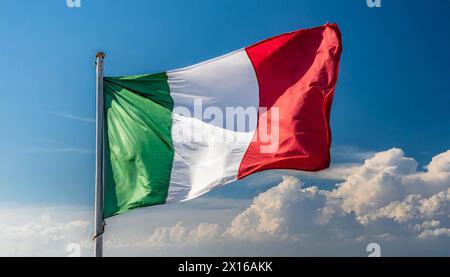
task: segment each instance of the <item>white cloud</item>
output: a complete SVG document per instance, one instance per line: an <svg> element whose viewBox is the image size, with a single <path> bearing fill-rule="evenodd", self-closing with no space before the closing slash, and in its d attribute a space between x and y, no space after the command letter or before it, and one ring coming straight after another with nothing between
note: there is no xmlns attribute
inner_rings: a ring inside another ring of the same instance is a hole
<svg viewBox="0 0 450 277"><path fill-rule="evenodd" d="M253 200L251 206L232 220L226 232L227 236L238 239L260 240L269 239L288 239L299 234L295 227L298 227L297 222L302 221L304 227L315 223L312 220L317 213L319 208L323 206L326 198L326 193L317 189L317 187L302 188L303 184L296 177L285 176L280 184L261 194Z"/></svg>
<svg viewBox="0 0 450 277"><path fill-rule="evenodd" d="M207 245L221 239L221 235L218 224L201 223L192 229L185 227L184 222L178 222L174 227L157 227L150 236L136 239L129 241L125 241L113 235L106 239L105 244L107 247L115 249L128 248L135 249L144 248L154 249L175 248L191 246Z"/></svg>
<svg viewBox="0 0 450 277"><path fill-rule="evenodd" d="M446 235L443 229L437 229L436 222L443 226L444 230L450 226L449 216L450 212L450 151L435 156L427 167L425 171L417 171L417 164L413 159L405 157L402 150L394 148L388 151L378 153L372 158L365 161L364 165L330 193L329 202L336 204L345 212L355 214L357 220L367 228L388 231L398 236L411 236L421 238L433 236L437 237ZM421 230L417 230L419 225Z"/></svg>
<svg viewBox="0 0 450 277"><path fill-rule="evenodd" d="M388 241L403 239L415 240L427 238L444 238L449 236L450 224L450 175L448 174L450 162L450 151L436 156L424 171L417 171L417 164L413 159L405 157L402 150L394 148L377 154L367 160L332 191L322 190L316 187L306 187L297 177L285 176L280 184L258 195L252 202L249 207L233 218L220 235L218 224L210 227L208 232L196 232L202 225L189 230L181 222L173 227L158 228L149 239L152 246L177 245L181 247L213 239L225 244L232 241L268 242L266 241L293 242L351 240L355 242L366 240L375 240ZM195 237L190 236L195 233Z"/></svg>
<svg viewBox="0 0 450 277"><path fill-rule="evenodd" d="M214 240L219 238L219 225L206 223L201 223L196 227L191 230L189 230L185 227L183 222L180 222L175 226L171 228L163 227L157 228L154 232L145 242L145 246L152 247L162 247L173 246L173 244L180 244L195 245L200 243L211 242Z"/></svg>
<svg viewBox="0 0 450 277"><path fill-rule="evenodd" d="M423 239L430 238L434 238L444 236L450 237L450 228L436 228L438 229L425 230L421 233L419 234L419 238L425 238Z"/></svg>
<svg viewBox="0 0 450 277"><path fill-rule="evenodd" d="M388 151L377 153L371 158L366 160L363 165L347 178L345 182L340 184L332 193L333 198L337 198L342 199L342 208L348 212L352 211L359 215L382 207L393 201L400 199L405 194L405 188L401 183L402 177L410 175L416 172L417 164L413 159L404 157L404 154L402 150L394 148Z"/></svg>
<svg viewBox="0 0 450 277"><path fill-rule="evenodd" d="M72 243L79 244L83 255L91 255L91 249L92 245L89 239L92 227L90 222L85 219L66 218L71 215L77 217L83 213L85 218L89 213L81 208L80 210L69 207L53 207L51 208L2 208L0 214L0 256L64 256L69 254L66 250L67 246Z"/></svg>
<svg viewBox="0 0 450 277"><path fill-rule="evenodd" d="M416 174L412 174L403 178L402 182L407 189L407 192L411 194L414 193L418 193L425 196L430 196L445 189L449 187L450 179L450 150L433 157L431 162L426 166L426 171L422 172L417 172Z"/></svg>

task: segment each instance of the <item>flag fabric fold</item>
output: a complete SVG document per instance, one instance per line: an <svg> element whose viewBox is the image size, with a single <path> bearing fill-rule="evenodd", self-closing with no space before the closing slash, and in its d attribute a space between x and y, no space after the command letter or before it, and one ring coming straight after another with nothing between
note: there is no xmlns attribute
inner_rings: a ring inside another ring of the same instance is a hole
<svg viewBox="0 0 450 277"><path fill-rule="evenodd" d="M331 138L330 121L330 111L338 74L339 61L342 50L341 34L336 24L327 24L320 27L283 34L220 57L188 67L157 74L123 77L104 77L106 135L104 217L110 217L135 208L193 199L213 189L260 171L274 169L293 169L307 171L318 171L329 167Z"/></svg>

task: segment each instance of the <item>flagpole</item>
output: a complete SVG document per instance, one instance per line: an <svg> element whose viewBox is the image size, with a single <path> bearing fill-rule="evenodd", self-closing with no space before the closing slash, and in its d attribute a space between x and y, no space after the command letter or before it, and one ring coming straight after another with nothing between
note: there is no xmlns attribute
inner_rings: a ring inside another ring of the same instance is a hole
<svg viewBox="0 0 450 277"><path fill-rule="evenodd" d="M95 257L103 257L103 235L104 231L103 208L103 179L104 141L104 105L103 82L103 62L105 55L102 51L96 54L96 167L95 198L95 219L94 242L94 247Z"/></svg>

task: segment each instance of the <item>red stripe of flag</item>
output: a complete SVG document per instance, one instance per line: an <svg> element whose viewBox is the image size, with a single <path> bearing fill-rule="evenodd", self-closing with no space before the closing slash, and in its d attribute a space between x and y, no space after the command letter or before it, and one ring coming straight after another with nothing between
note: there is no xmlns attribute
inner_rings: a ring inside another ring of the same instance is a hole
<svg viewBox="0 0 450 277"><path fill-rule="evenodd" d="M239 179L256 172L271 169L292 169L308 171L317 171L329 167L330 159L331 132L330 127L330 110L338 74L338 68L342 49L341 34L336 24L327 24L317 28L301 30L272 38L246 48L247 53L255 69L259 85L260 107L265 107L269 109L268 118L264 119L260 113L258 125L253 142L249 146L241 163L238 176ZM267 120L271 131L271 115L270 108L279 107L279 139L278 150L273 153L261 153L261 146L267 145L259 135L261 120Z"/></svg>

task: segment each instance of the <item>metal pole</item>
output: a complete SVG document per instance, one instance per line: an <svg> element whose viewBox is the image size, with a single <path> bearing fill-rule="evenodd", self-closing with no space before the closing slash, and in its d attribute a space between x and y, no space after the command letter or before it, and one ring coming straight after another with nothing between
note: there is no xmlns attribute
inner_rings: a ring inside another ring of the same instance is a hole
<svg viewBox="0 0 450 277"><path fill-rule="evenodd" d="M103 210L103 172L104 150L104 104L103 81L103 62L105 55L102 51L96 54L96 172L95 195L95 221L94 244L95 257L103 257L103 235L104 231Z"/></svg>

